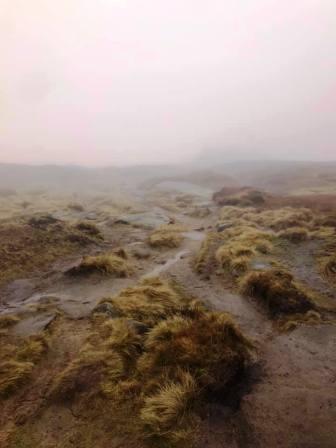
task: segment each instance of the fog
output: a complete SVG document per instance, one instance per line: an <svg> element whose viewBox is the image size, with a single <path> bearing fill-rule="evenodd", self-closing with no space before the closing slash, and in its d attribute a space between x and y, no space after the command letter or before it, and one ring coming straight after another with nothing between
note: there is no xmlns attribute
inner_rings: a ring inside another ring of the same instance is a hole
<svg viewBox="0 0 336 448"><path fill-rule="evenodd" d="M244 159L288 159L331 160L336 158L336 4L334 0L166 0L0 0L0 79L1 83L0 162L111 165L173 163L205 158L212 152L225 160Z"/></svg>

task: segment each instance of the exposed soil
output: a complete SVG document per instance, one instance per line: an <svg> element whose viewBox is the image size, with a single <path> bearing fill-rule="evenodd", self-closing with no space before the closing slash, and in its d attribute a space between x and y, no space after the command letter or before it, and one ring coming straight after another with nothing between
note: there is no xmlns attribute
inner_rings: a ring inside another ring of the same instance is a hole
<svg viewBox="0 0 336 448"><path fill-rule="evenodd" d="M309 287L318 292L324 294L330 298L335 300L335 290L321 275L318 271L318 268L315 256L321 248L322 243L318 240L310 240L312 241L307 241L297 244L293 244L287 243L287 246L282 254L283 259L290 268L296 278L306 283Z"/></svg>

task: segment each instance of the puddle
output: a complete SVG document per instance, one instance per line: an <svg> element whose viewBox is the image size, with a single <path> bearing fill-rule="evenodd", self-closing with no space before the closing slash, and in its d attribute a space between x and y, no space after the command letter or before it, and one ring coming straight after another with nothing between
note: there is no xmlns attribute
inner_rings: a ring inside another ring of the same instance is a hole
<svg viewBox="0 0 336 448"><path fill-rule="evenodd" d="M257 270L264 270L269 269L271 268L271 264L267 262L261 261L255 260L257 261L253 261L251 265L252 269Z"/></svg>
<svg viewBox="0 0 336 448"><path fill-rule="evenodd" d="M169 224L170 218L158 208L154 208L152 211L148 211L140 213L126 214L121 216L115 221L116 223L127 224L140 227L151 230L156 228L162 225Z"/></svg>
<svg viewBox="0 0 336 448"><path fill-rule="evenodd" d="M183 233L183 236L194 241L203 241L205 236L203 232L199 231L188 231Z"/></svg>
<svg viewBox="0 0 336 448"><path fill-rule="evenodd" d="M158 190L165 191L177 192L185 194L190 194L198 196L204 198L211 198L213 191L207 188L185 181L172 181L166 180L168 181L163 181L157 184L156 187Z"/></svg>
<svg viewBox="0 0 336 448"><path fill-rule="evenodd" d="M180 260L185 256L190 254L190 252L186 250L178 252L174 257L173 257L165 262L164 264L157 266L150 272L144 275L143 278L154 277L158 276L163 272L167 270Z"/></svg>

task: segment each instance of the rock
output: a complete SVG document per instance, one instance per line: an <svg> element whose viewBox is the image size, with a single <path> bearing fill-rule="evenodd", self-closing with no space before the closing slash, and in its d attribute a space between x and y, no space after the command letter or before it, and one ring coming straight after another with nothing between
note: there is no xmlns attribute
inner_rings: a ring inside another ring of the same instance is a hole
<svg viewBox="0 0 336 448"><path fill-rule="evenodd" d="M56 218L50 214L45 214L43 215L35 216L29 219L28 223L31 227L38 228L44 228L48 227L48 226L56 223L60 220Z"/></svg>
<svg viewBox="0 0 336 448"><path fill-rule="evenodd" d="M13 281L7 286L6 291L10 296L10 301L13 302L19 302L26 299L32 295L34 290L35 286L32 280L26 279L19 279Z"/></svg>
<svg viewBox="0 0 336 448"><path fill-rule="evenodd" d="M227 229L233 226L232 225L231 223L220 223L221 224L217 224L216 228L218 233L219 232L222 232Z"/></svg>
<svg viewBox="0 0 336 448"><path fill-rule="evenodd" d="M84 217L86 220L93 221L98 219L98 216L96 212L90 212L86 213Z"/></svg>
<svg viewBox="0 0 336 448"><path fill-rule="evenodd" d="M163 225L170 223L170 218L159 210L155 210L147 212L130 214L123 215L113 222L116 224L132 225L136 227L140 227L146 229L152 230Z"/></svg>
<svg viewBox="0 0 336 448"><path fill-rule="evenodd" d="M111 303L107 302L103 302L99 304L93 309L92 313L99 313L108 315L109 317L114 318L122 317L122 315Z"/></svg>
<svg viewBox="0 0 336 448"><path fill-rule="evenodd" d="M137 333L142 335L146 333L148 330L148 326L143 323L129 318L127 322L131 329L132 327Z"/></svg>
<svg viewBox="0 0 336 448"><path fill-rule="evenodd" d="M151 254L152 253L148 250L139 248L137 248L132 251L133 256L138 259L146 259L150 258Z"/></svg>
<svg viewBox="0 0 336 448"><path fill-rule="evenodd" d="M134 242L128 245L127 250L136 258L141 260L142 259L147 259L151 257L152 253L152 252L148 247L146 243L142 241L137 241L139 242Z"/></svg>
<svg viewBox="0 0 336 448"><path fill-rule="evenodd" d="M60 298L59 298L55 296L49 295L44 295L46 296L41 296L38 300L39 304L44 305L53 305L56 303L60 302Z"/></svg>
<svg viewBox="0 0 336 448"><path fill-rule="evenodd" d="M254 260L251 265L251 268L255 270L263 270L270 269L272 267L270 263L262 261Z"/></svg>
<svg viewBox="0 0 336 448"><path fill-rule="evenodd" d="M113 253L119 257L126 260L127 258L128 260L128 256L126 251L122 248L118 248L114 250Z"/></svg>

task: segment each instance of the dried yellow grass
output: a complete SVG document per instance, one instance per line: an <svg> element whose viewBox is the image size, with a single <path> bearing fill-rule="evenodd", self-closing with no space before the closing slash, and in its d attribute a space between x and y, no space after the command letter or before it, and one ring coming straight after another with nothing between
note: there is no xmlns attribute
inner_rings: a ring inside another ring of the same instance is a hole
<svg viewBox="0 0 336 448"><path fill-rule="evenodd" d="M114 275L118 277L125 277L129 276L132 272L132 268L129 262L125 260L125 258L112 253L113 254L104 254L93 256L85 256L79 265L72 268L67 272L71 275L80 275L94 273L99 273L105 275Z"/></svg>
<svg viewBox="0 0 336 448"><path fill-rule="evenodd" d="M152 233L149 237L148 242L150 246L158 248L161 247L175 248L180 246L183 240L182 232L186 231L186 228L184 226L173 224L168 225L164 225L160 227Z"/></svg>

